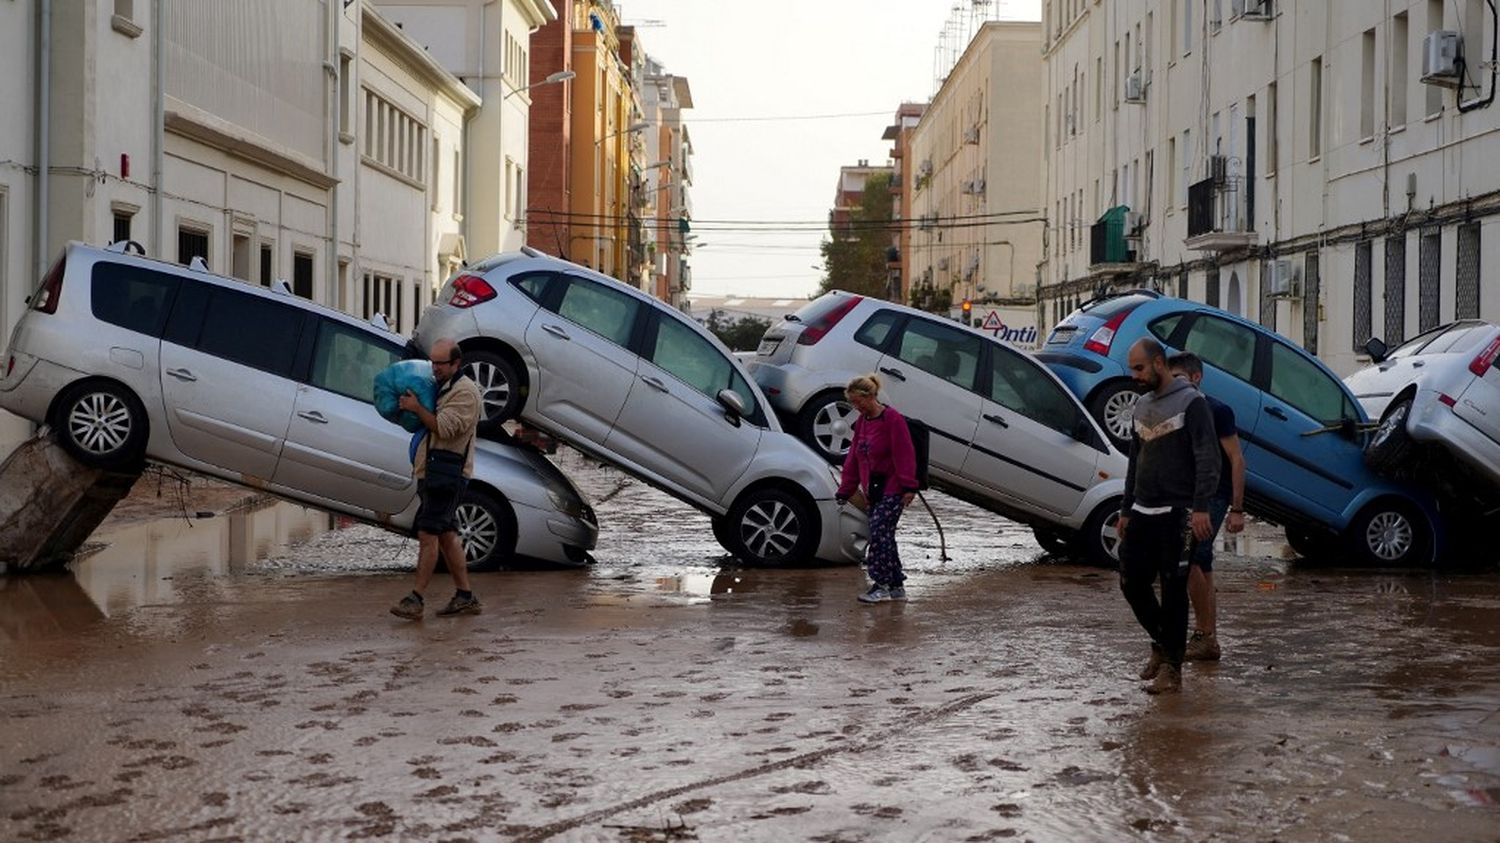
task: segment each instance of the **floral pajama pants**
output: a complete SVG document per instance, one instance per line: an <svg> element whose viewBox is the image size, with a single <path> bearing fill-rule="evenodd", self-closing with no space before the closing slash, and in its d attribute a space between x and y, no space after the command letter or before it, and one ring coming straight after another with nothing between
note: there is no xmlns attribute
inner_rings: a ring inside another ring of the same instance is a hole
<svg viewBox="0 0 1500 843"><path fill-rule="evenodd" d="M866 554L866 565L869 576L875 583L891 588L901 586L906 578L903 572L895 538L896 527L903 510L901 496L883 496L869 512L869 541Z"/></svg>

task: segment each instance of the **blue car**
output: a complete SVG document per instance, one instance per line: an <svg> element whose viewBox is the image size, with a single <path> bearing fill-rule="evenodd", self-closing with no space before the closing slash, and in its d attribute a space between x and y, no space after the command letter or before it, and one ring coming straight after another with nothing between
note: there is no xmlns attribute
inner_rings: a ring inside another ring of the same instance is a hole
<svg viewBox="0 0 1500 843"><path fill-rule="evenodd" d="M1369 417L1341 380L1315 357L1277 333L1213 307L1144 290L1135 290L1089 300L1054 328L1037 358L1052 368L1119 446L1126 449L1137 392L1126 363L1130 347L1139 337L1152 336L1171 352L1186 350L1198 354L1204 362L1203 390L1233 407L1247 464L1245 505L1248 512L1283 526L1292 549L1305 556L1328 557L1348 552L1364 563L1387 565L1427 564L1439 557L1443 533L1435 499L1418 488L1377 476L1364 462Z"/></svg>

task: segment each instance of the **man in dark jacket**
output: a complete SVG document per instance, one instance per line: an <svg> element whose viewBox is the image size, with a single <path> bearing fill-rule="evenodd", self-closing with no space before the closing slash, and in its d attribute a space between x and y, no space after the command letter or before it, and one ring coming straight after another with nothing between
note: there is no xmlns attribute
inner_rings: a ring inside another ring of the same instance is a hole
<svg viewBox="0 0 1500 843"><path fill-rule="evenodd" d="M1150 390L1136 403L1124 496L1119 520L1121 589L1136 616L1152 639L1151 656L1140 678L1155 680L1146 690L1154 694L1181 689L1180 670L1186 644L1189 606L1187 588L1192 540L1207 541L1213 533L1208 508L1219 481L1220 453L1210 410L1202 395L1186 380L1172 377L1163 347L1152 338L1142 338L1130 348L1128 364L1136 383ZM1153 582L1160 576L1162 596L1159 603Z"/></svg>

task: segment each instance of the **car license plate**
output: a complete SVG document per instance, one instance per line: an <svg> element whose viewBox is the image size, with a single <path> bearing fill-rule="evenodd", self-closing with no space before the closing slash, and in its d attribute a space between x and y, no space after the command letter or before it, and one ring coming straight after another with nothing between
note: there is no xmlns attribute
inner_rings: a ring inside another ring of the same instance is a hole
<svg viewBox="0 0 1500 843"><path fill-rule="evenodd" d="M756 352L757 356L769 356L775 353L781 343L781 338L768 338L762 340L758 347Z"/></svg>

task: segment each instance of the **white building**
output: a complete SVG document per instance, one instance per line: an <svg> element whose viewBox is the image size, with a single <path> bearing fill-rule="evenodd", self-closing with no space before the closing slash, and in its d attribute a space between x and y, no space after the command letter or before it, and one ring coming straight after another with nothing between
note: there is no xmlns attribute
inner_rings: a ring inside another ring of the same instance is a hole
<svg viewBox="0 0 1500 843"><path fill-rule="evenodd" d="M959 304L966 299L986 315L998 336L1034 343L1036 322L1036 267L1042 256L1042 207L1037 174L1041 165L1042 140L1037 118L1042 109L1041 24L1034 22L984 22L913 129L909 160L902 161L902 177L912 181L910 256L904 256L912 298L920 300L934 291L951 295L954 316L960 316Z"/></svg>
<svg viewBox="0 0 1500 843"><path fill-rule="evenodd" d="M654 255L652 276L655 287L648 292L680 309L688 308L692 274L690 264L691 240L682 230L685 223L690 227L693 214L691 191L693 178L692 143L683 111L694 107L688 78L667 73L660 63L647 58L641 94L644 121L651 127L645 134L645 150L646 166L643 172L651 219L645 226L653 239L647 252Z"/></svg>
<svg viewBox="0 0 1500 843"><path fill-rule="evenodd" d="M1273 328L1313 350L1341 375L1364 364L1360 349L1370 335L1391 343L1456 317L1476 316L1500 322L1500 299L1481 294L1480 269L1500 259L1494 213L1500 206L1500 108L1494 102L1494 9L1484 0L1390 0L1384 4L1291 0L1049 0L1044 5L1046 78L1044 199L1049 218L1039 317L1046 328L1102 286L1148 285L1223 307ZM1436 30L1458 33L1467 61L1423 82L1424 43Z"/></svg>

